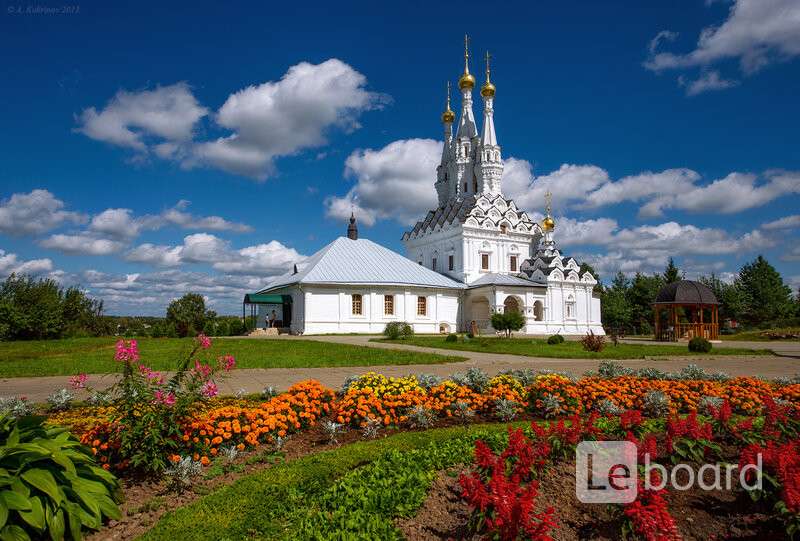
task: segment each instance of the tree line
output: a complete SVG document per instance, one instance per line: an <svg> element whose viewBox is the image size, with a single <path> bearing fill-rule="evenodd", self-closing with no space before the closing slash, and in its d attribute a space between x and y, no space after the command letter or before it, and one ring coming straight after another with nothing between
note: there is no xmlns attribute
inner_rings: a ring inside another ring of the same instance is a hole
<svg viewBox="0 0 800 541"><path fill-rule="evenodd" d="M244 323L239 316L221 316L206 308L204 297L195 293L189 293L169 303L164 317L130 316L105 316L103 301L89 296L79 287L63 287L51 278L34 278L29 276L12 274L0 284L0 340L35 340L99 336L154 337L177 337L194 336L202 332L210 336L237 336L254 327L254 321L248 317Z"/></svg>
<svg viewBox="0 0 800 541"><path fill-rule="evenodd" d="M736 321L742 328L765 328L795 326L800 325L800 291L795 296L778 271L761 254L752 261L743 265L732 282L723 281L715 274L700 277L698 281L710 287L719 302L719 319L722 327L726 321ZM684 274L675 264L671 257L663 273L649 274L637 273L631 278L619 271L608 286L601 283L595 288L601 299L601 318L606 329L627 334L652 334L654 327L654 316L653 305L658 293L664 286L684 279ZM583 264L582 271L588 270L597 278L597 274L589 264Z"/></svg>

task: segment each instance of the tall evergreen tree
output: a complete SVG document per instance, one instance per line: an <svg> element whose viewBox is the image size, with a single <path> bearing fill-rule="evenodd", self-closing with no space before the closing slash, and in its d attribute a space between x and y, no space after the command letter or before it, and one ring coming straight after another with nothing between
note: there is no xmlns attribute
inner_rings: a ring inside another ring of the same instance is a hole
<svg viewBox="0 0 800 541"><path fill-rule="evenodd" d="M664 284L670 284L684 279L684 275L678 268L674 263L674 259L670 257L667 265L663 274Z"/></svg>
<svg viewBox="0 0 800 541"><path fill-rule="evenodd" d="M746 309L745 297L737 277L732 283L723 282L713 273L710 277L703 276L698 280L710 288L720 303L719 308L719 317L720 321L727 319L739 320Z"/></svg>
<svg viewBox="0 0 800 541"><path fill-rule="evenodd" d="M739 272L739 283L743 294L746 307L744 311L745 320L752 324L758 324L787 317L793 315L794 309L791 297L792 291L784 282L780 274L763 256L759 255L755 260L744 265Z"/></svg>
<svg viewBox="0 0 800 541"><path fill-rule="evenodd" d="M601 300L601 315L603 325L610 330L620 332L625 332L630 328L632 312L627 294L630 286L630 281L622 272L618 272L613 281L610 287L605 290Z"/></svg>
<svg viewBox="0 0 800 541"><path fill-rule="evenodd" d="M650 334L654 325L654 314L652 304L654 302L659 291L664 284L663 278L659 275L649 276L638 272L631 282L626 294L631 312L631 323L634 327L634 331L643 334Z"/></svg>

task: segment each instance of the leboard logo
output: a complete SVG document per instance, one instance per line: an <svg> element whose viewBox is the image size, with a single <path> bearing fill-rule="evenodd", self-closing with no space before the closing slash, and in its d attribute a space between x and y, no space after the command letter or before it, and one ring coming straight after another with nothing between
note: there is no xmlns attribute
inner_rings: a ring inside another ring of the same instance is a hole
<svg viewBox="0 0 800 541"><path fill-rule="evenodd" d="M584 441L579 443L576 449L576 495L579 501L585 503L631 503L636 499L638 479L637 458L637 449L634 443L626 441Z"/></svg>

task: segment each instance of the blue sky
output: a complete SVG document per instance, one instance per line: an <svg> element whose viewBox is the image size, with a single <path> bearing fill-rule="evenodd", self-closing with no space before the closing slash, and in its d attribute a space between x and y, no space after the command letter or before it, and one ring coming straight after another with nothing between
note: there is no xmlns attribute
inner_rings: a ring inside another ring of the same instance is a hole
<svg viewBox="0 0 800 541"><path fill-rule="evenodd" d="M236 313L241 296L345 232L344 217L355 207L363 235L402 252L401 233L434 205L435 166L438 161L445 84L461 75L463 33L472 36L472 70L483 82L483 51L492 52L496 128L506 163L503 191L534 215L542 210L544 190L551 189L558 223L556 238L564 250L595 264L607 281L614 272L658 271L672 254L690 277L713 272L729 278L744 263L762 252L796 288L800 283L800 155L797 132L800 121L800 5L794 0L647 2L518 2L489 7L484 3L410 3L385 8L378 3L190 3L182 4L78 2L61 14L61 4L5 2L1 13L0 130L0 276L16 271L52 276L105 299L109 312L162 314L168 300L190 290L202 292L219 312ZM483 105L475 92L475 114L479 119Z"/></svg>

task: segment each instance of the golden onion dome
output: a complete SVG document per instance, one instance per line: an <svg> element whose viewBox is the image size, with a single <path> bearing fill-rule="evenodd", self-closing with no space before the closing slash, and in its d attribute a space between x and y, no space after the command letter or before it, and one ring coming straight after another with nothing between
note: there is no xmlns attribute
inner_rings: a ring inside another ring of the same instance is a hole
<svg viewBox="0 0 800 541"><path fill-rule="evenodd" d="M542 227L544 231L552 231L555 227L555 222L551 216L546 216L543 220L541 224Z"/></svg>
<svg viewBox="0 0 800 541"><path fill-rule="evenodd" d="M448 107L442 114L442 122L445 123L453 123L455 119L455 113Z"/></svg>
<svg viewBox="0 0 800 541"><path fill-rule="evenodd" d="M475 77L467 71L460 77L458 85L461 90L469 89L470 90L474 88L476 81Z"/></svg>
<svg viewBox="0 0 800 541"><path fill-rule="evenodd" d="M490 79L490 55L487 50L485 57L486 65L486 80L481 89L480 94L485 98L492 98L495 96L496 88L492 83Z"/></svg>
<svg viewBox="0 0 800 541"><path fill-rule="evenodd" d="M447 85L447 93L446 110L442 114L442 123L453 123L455 119L455 113L451 110L450 103L450 83L448 80Z"/></svg>

